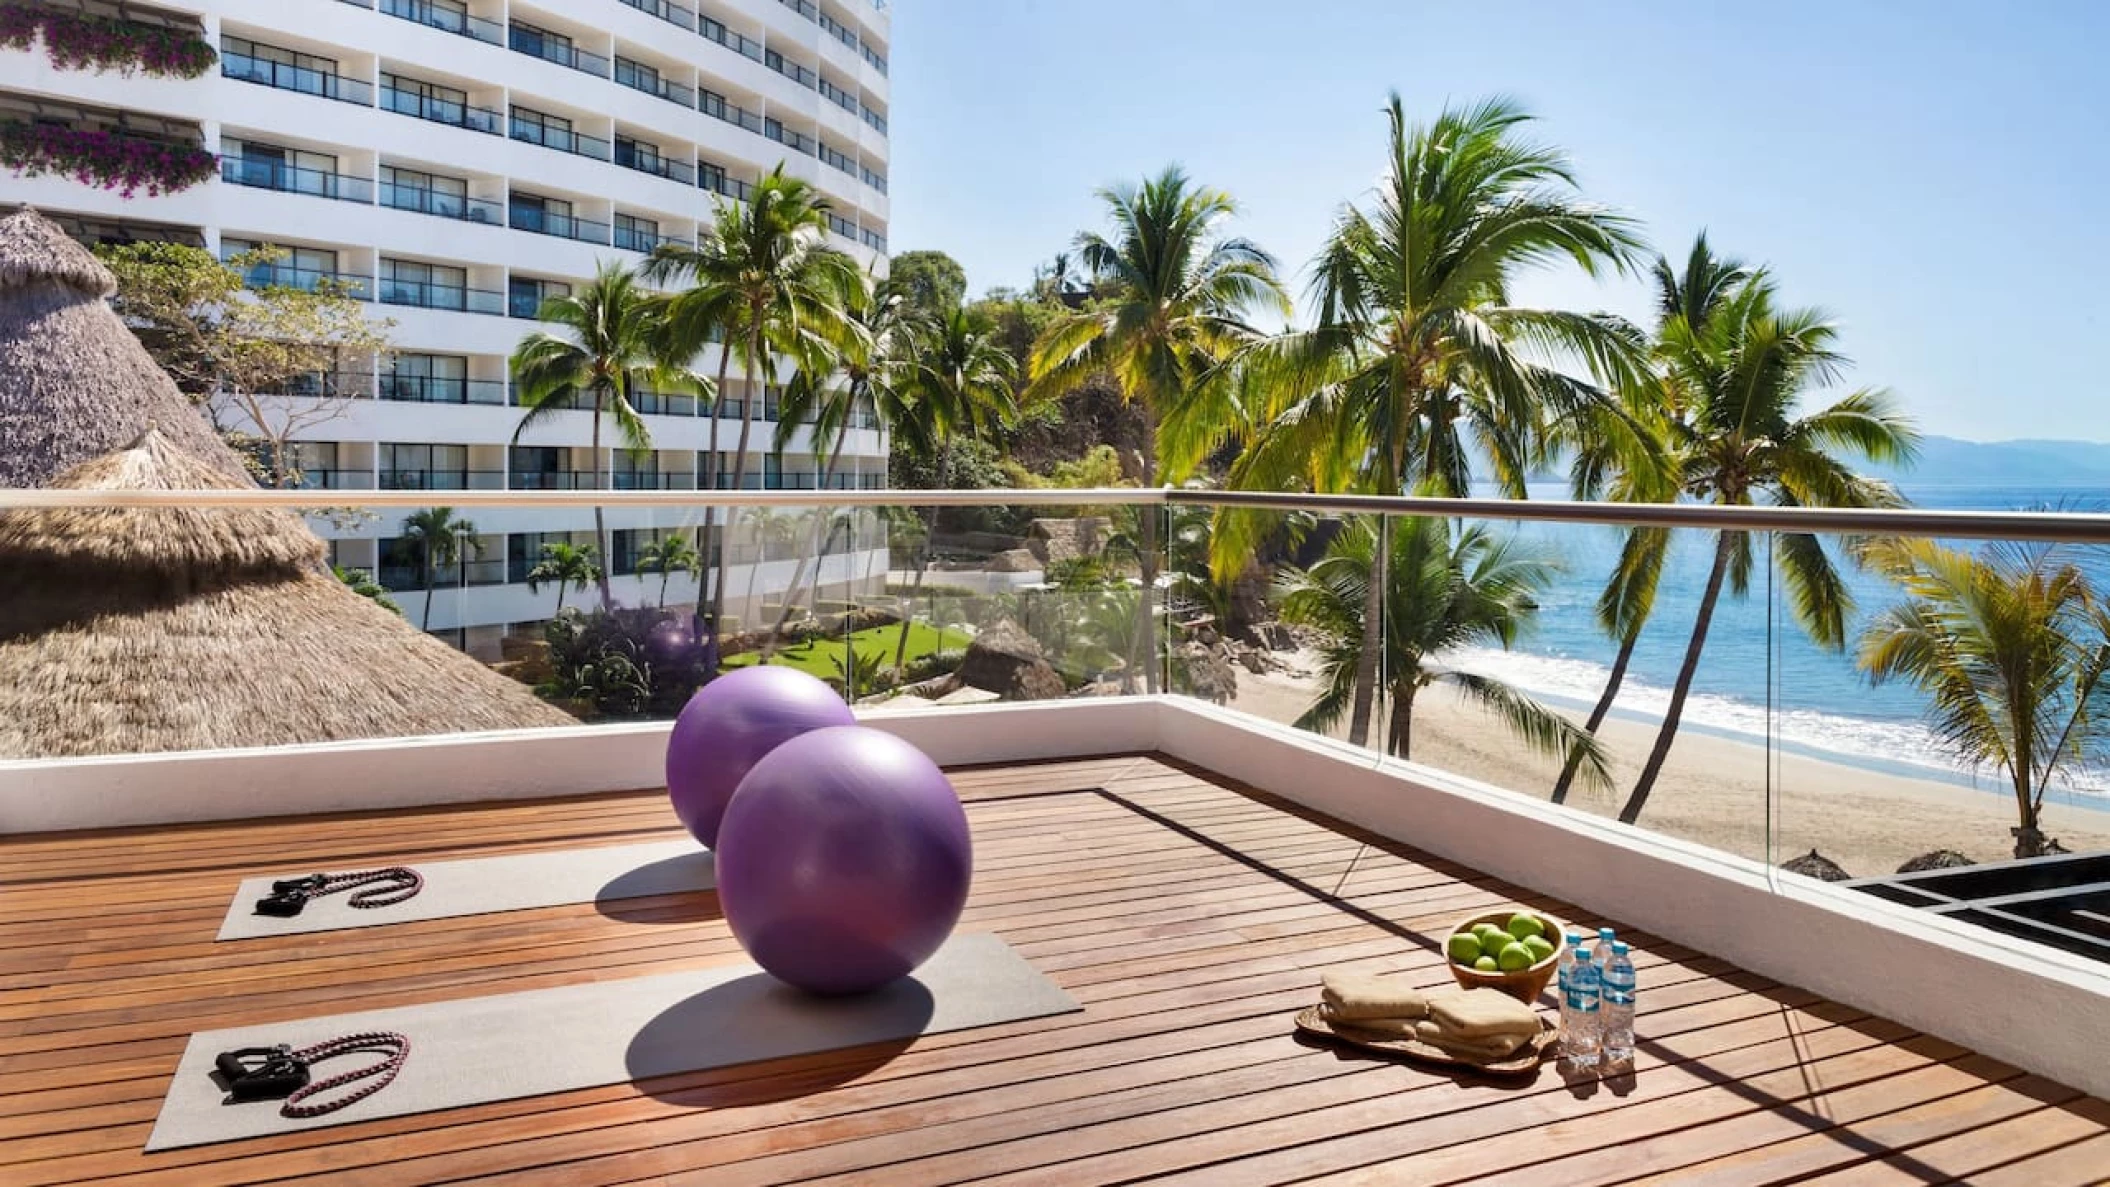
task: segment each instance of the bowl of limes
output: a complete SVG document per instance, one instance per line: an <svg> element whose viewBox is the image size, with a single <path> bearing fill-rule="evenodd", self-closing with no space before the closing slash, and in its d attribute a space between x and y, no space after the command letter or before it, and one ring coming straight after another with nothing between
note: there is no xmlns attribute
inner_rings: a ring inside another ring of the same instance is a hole
<svg viewBox="0 0 2110 1187"><path fill-rule="evenodd" d="M1517 908L1474 915L1456 926L1445 943L1450 970L1462 988L1495 988L1533 1005L1557 972L1562 932L1557 921L1538 913Z"/></svg>

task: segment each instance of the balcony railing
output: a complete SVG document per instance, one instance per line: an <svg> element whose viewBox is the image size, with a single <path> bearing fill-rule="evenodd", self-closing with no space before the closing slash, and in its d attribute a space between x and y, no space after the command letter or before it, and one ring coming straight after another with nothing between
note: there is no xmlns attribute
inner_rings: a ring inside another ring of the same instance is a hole
<svg viewBox="0 0 2110 1187"><path fill-rule="evenodd" d="M763 49L762 44L729 29L721 23L708 17L699 16L698 31L701 35L758 63L763 60Z"/></svg>
<svg viewBox="0 0 2110 1187"><path fill-rule="evenodd" d="M381 0L381 11L387 15L407 20L431 28L495 45L504 45L505 29L499 23L465 14L422 0Z"/></svg>
<svg viewBox="0 0 2110 1187"><path fill-rule="evenodd" d="M386 207L492 226L505 226L504 208L496 202L404 183L384 182L379 186L380 204Z"/></svg>
<svg viewBox="0 0 2110 1187"><path fill-rule="evenodd" d="M507 386L505 381L414 375L383 374L379 379L379 399L401 402L491 405L500 406L506 404Z"/></svg>
<svg viewBox="0 0 2110 1187"><path fill-rule="evenodd" d="M374 473L367 469L315 468L299 468L294 488L305 490L368 490L374 487Z"/></svg>
<svg viewBox="0 0 2110 1187"><path fill-rule="evenodd" d="M640 413L654 415L694 416L697 410L697 398L687 393L664 393L640 390L631 392L628 398L632 406Z"/></svg>
<svg viewBox="0 0 2110 1187"><path fill-rule="evenodd" d="M505 490L505 472L476 469L411 468L407 469L382 469L379 474L379 489L386 491L438 491Z"/></svg>
<svg viewBox="0 0 2110 1187"><path fill-rule="evenodd" d="M665 0L620 0L623 4L684 29L692 31L696 28L697 15L693 10Z"/></svg>
<svg viewBox="0 0 2110 1187"><path fill-rule="evenodd" d="M665 156L655 151L638 151L639 146L618 140L614 152L614 163L626 168L664 178L685 185L695 184L695 168L688 162Z"/></svg>
<svg viewBox="0 0 2110 1187"><path fill-rule="evenodd" d="M818 148L817 142L813 137L785 127L781 122L772 118L764 118L762 132L766 138L784 145L793 150L810 156L817 154Z"/></svg>
<svg viewBox="0 0 2110 1187"><path fill-rule="evenodd" d="M775 50L764 50L764 65L807 89L818 89L819 77L814 70L788 58Z"/></svg>
<svg viewBox="0 0 2110 1187"><path fill-rule="evenodd" d="M560 40L545 36L516 24L510 27L508 45L514 51L578 71L603 78L610 78L611 72L609 59Z"/></svg>
<svg viewBox="0 0 2110 1187"><path fill-rule="evenodd" d="M637 227L616 226L613 231L613 247L643 253L651 253L663 244L686 242L678 237L667 236Z"/></svg>
<svg viewBox="0 0 2110 1187"><path fill-rule="evenodd" d="M611 160L611 145L608 140L567 129L552 127L514 114L510 123L511 139L597 160L606 161Z"/></svg>
<svg viewBox="0 0 2110 1187"><path fill-rule="evenodd" d="M250 187L370 204L374 201L373 183L368 179L294 166L280 162L237 157L224 157L221 162L221 175L224 182Z"/></svg>
<svg viewBox="0 0 2110 1187"><path fill-rule="evenodd" d="M504 123L504 113L451 100L429 96L410 90L384 85L381 89L381 108L392 112L481 133L496 135L501 134Z"/></svg>
<svg viewBox="0 0 2110 1187"><path fill-rule="evenodd" d="M819 145L819 156L822 161L837 170L854 177L858 175L858 166L852 158L822 141Z"/></svg>
<svg viewBox="0 0 2110 1187"><path fill-rule="evenodd" d="M374 389L375 375L362 372L315 372L270 385L263 390L272 395L320 398L362 398L371 396Z"/></svg>
<svg viewBox="0 0 2110 1187"><path fill-rule="evenodd" d="M853 94L830 82L823 76L818 79L818 88L823 96L842 109L854 115L859 112L859 102Z"/></svg>
<svg viewBox="0 0 2110 1187"><path fill-rule="evenodd" d="M616 472L610 475L613 489L621 491L656 490L678 490L693 489L694 479L692 475L672 473Z"/></svg>
<svg viewBox="0 0 2110 1187"><path fill-rule="evenodd" d="M691 88L665 78L656 71L618 56L614 63L614 81L624 86L690 109L696 107L696 92Z"/></svg>
<svg viewBox="0 0 2110 1187"><path fill-rule="evenodd" d="M887 191L887 180L884 174L879 173L867 167L861 167L860 174L864 183L884 195Z"/></svg>
<svg viewBox="0 0 2110 1187"><path fill-rule="evenodd" d="M698 183L701 187L737 201L745 201L750 198L752 191L752 184L726 175L723 171L705 170L700 174Z"/></svg>
<svg viewBox="0 0 2110 1187"><path fill-rule="evenodd" d="M368 107L373 104L373 87L366 82L323 71L255 57L234 51L224 51L221 55L222 75L229 78L293 92L317 96Z"/></svg>
<svg viewBox="0 0 2110 1187"><path fill-rule="evenodd" d="M608 223L584 219L572 215L516 206L510 210L510 226L515 229L606 246L610 244L610 227Z"/></svg>
<svg viewBox="0 0 2110 1187"><path fill-rule="evenodd" d="M598 489L593 471L564 470L560 471L515 471L510 474L508 480L510 489L524 491L589 491Z"/></svg>
<svg viewBox="0 0 2110 1187"><path fill-rule="evenodd" d="M888 68L886 59L869 46L861 46L861 51L866 61L875 68L880 75L887 76Z"/></svg>
<svg viewBox="0 0 2110 1187"><path fill-rule="evenodd" d="M554 292L530 292L510 291L507 300L507 312L510 317L524 319L537 319L542 305L551 298L562 294Z"/></svg>
<svg viewBox="0 0 2110 1187"><path fill-rule="evenodd" d="M882 134L888 133L888 124L886 118L868 106L860 105L860 115L864 122Z"/></svg>
<svg viewBox="0 0 2110 1187"><path fill-rule="evenodd" d="M448 311L466 312L500 316L504 310L504 294L495 291L476 289L464 286L421 281L383 278L379 283L379 301L384 304Z"/></svg>
<svg viewBox="0 0 2110 1187"><path fill-rule="evenodd" d="M372 297L371 278L364 275L328 270L304 268L284 263L256 264L243 270L244 283L253 288L272 287L290 288L311 293L329 286L355 299L366 300Z"/></svg>

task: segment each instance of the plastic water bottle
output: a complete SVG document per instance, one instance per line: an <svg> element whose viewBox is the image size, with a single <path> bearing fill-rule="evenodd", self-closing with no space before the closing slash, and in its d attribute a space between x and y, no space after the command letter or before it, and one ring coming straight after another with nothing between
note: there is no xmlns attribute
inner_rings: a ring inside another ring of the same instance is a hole
<svg viewBox="0 0 2110 1187"><path fill-rule="evenodd" d="M1614 929L1607 927L1602 927L1597 930L1597 942L1590 951L1590 961L1596 968L1601 983L1616 941Z"/></svg>
<svg viewBox="0 0 2110 1187"><path fill-rule="evenodd" d="M1601 1046L1600 985L1597 970L1584 946L1583 935L1570 933L1558 968L1561 1008L1563 1053L1571 1065L1579 1069L1594 1069L1599 1062Z"/></svg>
<svg viewBox="0 0 2110 1187"><path fill-rule="evenodd" d="M1629 956L1629 945L1615 941L1602 978L1602 1035L1601 1054L1605 1064L1632 1064L1635 1046L1634 1013L1637 984L1635 970Z"/></svg>

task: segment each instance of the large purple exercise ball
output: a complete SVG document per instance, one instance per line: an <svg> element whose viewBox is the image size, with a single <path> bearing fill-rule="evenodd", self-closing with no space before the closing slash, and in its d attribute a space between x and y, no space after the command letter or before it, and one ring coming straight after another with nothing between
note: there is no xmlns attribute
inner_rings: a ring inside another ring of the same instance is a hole
<svg viewBox="0 0 2110 1187"><path fill-rule="evenodd" d="M682 824L707 848L718 849L721 818L738 784L759 760L789 739L814 729L855 723L854 714L835 691L820 680L792 668L765 664L726 672L702 687L683 708L670 734L664 770L671 803Z"/></svg>
<svg viewBox="0 0 2110 1187"><path fill-rule="evenodd" d="M757 964L781 980L817 994L847 994L873 990L905 976L933 954L951 933L965 905L972 873L972 847L965 812L944 773L917 748L888 733L858 726L818 729L787 742L758 762L742 782L724 816L716 877L721 906L730 928Z"/></svg>

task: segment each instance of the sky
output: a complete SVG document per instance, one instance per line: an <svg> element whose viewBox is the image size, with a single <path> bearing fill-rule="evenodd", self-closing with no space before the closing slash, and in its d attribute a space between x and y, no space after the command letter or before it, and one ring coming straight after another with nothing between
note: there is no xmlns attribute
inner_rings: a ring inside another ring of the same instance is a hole
<svg viewBox="0 0 2110 1187"><path fill-rule="evenodd" d="M1274 253L1297 289L1336 209L1368 194L1384 163L1384 99L1397 88L1412 119L1499 92L1519 97L1539 118L1534 134L1569 151L1587 197L1642 219L1654 246L1679 259L1702 228L1718 250L1771 267L1789 302L1821 306L1841 324L1851 386L1889 387L1926 432L1982 440L2047 437L2110 441L2110 370L2102 367L2110 304L2102 278L2110 259L2110 73L2099 60L2110 39L2110 3L2036 1L2007 5L1920 0L1741 3L1426 3L1416 0L892 0L890 250L941 249L963 263L971 291L1029 284L1033 270L1103 218L1094 190L1178 164L1240 203L1235 229ZM1518 286L1519 300L1647 317L1646 287L1636 281L1597 282L1571 270L1534 274Z"/></svg>

